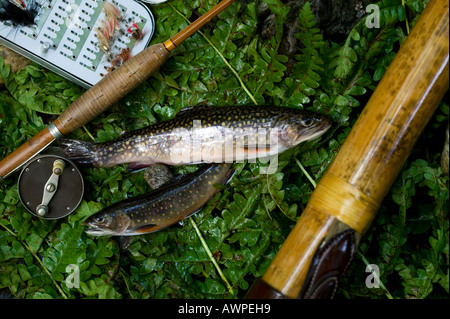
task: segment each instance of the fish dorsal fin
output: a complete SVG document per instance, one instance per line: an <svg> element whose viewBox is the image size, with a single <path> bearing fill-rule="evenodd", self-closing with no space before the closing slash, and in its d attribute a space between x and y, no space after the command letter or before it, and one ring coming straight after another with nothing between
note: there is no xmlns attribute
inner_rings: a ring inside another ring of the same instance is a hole
<svg viewBox="0 0 450 319"><path fill-rule="evenodd" d="M195 114L200 114L202 115L207 111L211 109L215 109L218 108L207 104L200 104L196 106L187 107L180 110L176 115L177 117L188 116Z"/></svg>
<svg viewBox="0 0 450 319"><path fill-rule="evenodd" d="M192 106L181 109L178 114L183 112L190 111L199 110L212 108L212 106L208 104L204 103L206 104L199 104L195 106Z"/></svg>

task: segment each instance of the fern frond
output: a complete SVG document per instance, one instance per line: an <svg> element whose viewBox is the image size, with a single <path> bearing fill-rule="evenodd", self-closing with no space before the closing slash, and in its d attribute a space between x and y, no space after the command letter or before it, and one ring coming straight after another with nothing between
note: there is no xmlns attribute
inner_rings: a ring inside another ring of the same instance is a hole
<svg viewBox="0 0 450 319"><path fill-rule="evenodd" d="M328 98L321 98L319 102L315 102L314 108L328 108L328 115L336 121L345 125L353 108L359 106L361 100L360 96L365 94L368 89L372 90L376 86L375 82L379 81L392 60L394 45L402 44L403 30L393 24L405 20L404 9L401 0L384 0L377 3L379 12L379 28L371 27L366 24L366 18L361 19L354 27L342 45L332 43L332 47L326 51L324 57L327 62L321 84L325 89L323 93ZM325 107L322 101L326 101Z"/></svg>
<svg viewBox="0 0 450 319"><path fill-rule="evenodd" d="M404 21L406 18L406 14L405 9L401 1L397 0L383 0L377 3L380 9L380 27L391 25L399 21Z"/></svg>
<svg viewBox="0 0 450 319"><path fill-rule="evenodd" d="M406 18L405 8L402 4L401 0L382 0L376 4L379 10L379 28L368 28L366 24L366 20L368 17L362 19L357 23L349 34L343 46L339 47L330 54L331 61L329 67L334 69L334 75L335 79L341 82L347 79L353 72L360 59L359 56L366 54L361 52L369 50L370 44L376 42L377 35L383 32L398 21L404 21ZM377 51L372 48L369 53ZM364 60L369 61L368 56ZM386 41L390 41L388 36ZM363 49L357 52L359 48ZM375 44L379 45L380 41ZM396 38L391 36L391 39Z"/></svg>
<svg viewBox="0 0 450 319"><path fill-rule="evenodd" d="M274 14L276 18L274 19L275 27L275 31L276 45L278 46L281 42L282 37L283 33L284 25L286 21L288 13L290 9L289 7L283 4L281 0L263 0L267 5L270 10Z"/></svg>
<svg viewBox="0 0 450 319"><path fill-rule="evenodd" d="M320 50L324 45L324 41L319 29L315 27L317 23L309 2L306 2L299 14L299 31L296 36L301 42L304 45L299 54L295 57L297 61L294 66L290 78L285 79L288 87L295 88L289 93L289 97L285 102L286 105L300 106L310 102L310 97L315 94L320 82L324 62L320 55Z"/></svg>

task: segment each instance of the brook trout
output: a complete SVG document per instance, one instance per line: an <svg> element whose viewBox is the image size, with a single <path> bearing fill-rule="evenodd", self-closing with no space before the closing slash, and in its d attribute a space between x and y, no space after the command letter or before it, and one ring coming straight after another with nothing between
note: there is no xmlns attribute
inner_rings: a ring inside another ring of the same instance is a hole
<svg viewBox="0 0 450 319"><path fill-rule="evenodd" d="M231 163L222 164L206 164L193 173L170 180L157 189L146 194L118 202L91 216L84 223L88 226L85 231L89 234L99 236L109 235L126 236L137 235L159 231L191 215L203 207L211 197L219 191L213 184L225 184L234 172L230 169Z"/></svg>
<svg viewBox="0 0 450 319"><path fill-rule="evenodd" d="M295 146L304 141L315 139L327 131L331 125L331 121L324 116L310 112L290 108L255 106L240 106L238 107L195 107L180 111L176 117L170 120L138 130L127 132L114 141L95 144L81 141L64 139L60 141L60 145L68 158L82 165L98 167L108 167L128 163L131 169L147 166L156 163L172 165L207 163L228 163L267 157L271 155L275 155Z"/></svg>

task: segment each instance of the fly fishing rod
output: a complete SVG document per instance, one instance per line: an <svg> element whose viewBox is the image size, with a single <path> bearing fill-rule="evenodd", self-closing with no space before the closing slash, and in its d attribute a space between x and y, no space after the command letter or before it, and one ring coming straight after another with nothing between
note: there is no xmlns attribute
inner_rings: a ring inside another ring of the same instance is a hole
<svg viewBox="0 0 450 319"><path fill-rule="evenodd" d="M88 90L62 112L58 118L13 152L0 161L0 180L14 172L56 140L89 122L130 92L162 66L169 57L170 52L204 25L234 2L236 0L223 0L214 7L173 37L163 43L158 43L147 48L107 75L95 85Z"/></svg>
<svg viewBox="0 0 450 319"><path fill-rule="evenodd" d="M301 216L262 278L258 279L248 291L245 298L299 298L312 299L333 297L340 280L348 269L355 254L357 244L372 222L382 201L399 173L419 136L430 119L449 87L449 3L445 0L432 0L428 4L372 95L333 162L318 184Z"/></svg>

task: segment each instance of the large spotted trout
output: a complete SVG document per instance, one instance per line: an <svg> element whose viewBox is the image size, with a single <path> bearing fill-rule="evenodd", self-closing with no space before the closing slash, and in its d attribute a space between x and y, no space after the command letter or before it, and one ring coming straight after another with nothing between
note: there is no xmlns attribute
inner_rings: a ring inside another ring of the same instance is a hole
<svg viewBox="0 0 450 319"><path fill-rule="evenodd" d="M138 235L159 231L191 215L203 207L219 190L216 186L227 182L234 171L230 169L231 163L206 164L193 173L170 180L158 188L146 194L118 202L91 216L84 223L88 226L85 231L89 234L99 236L109 235L124 236Z"/></svg>
<svg viewBox="0 0 450 319"><path fill-rule="evenodd" d="M326 132L331 125L331 121L324 116L310 112L296 109L268 106L245 106L231 107L195 107L180 111L173 119L123 134L118 139L104 143L91 143L75 140L61 140L60 144L68 158L82 165L88 165L98 167L107 167L128 163L133 168L143 167L156 163L171 165L210 163L223 163L240 162L275 155L295 146L302 142L314 139Z"/></svg>

